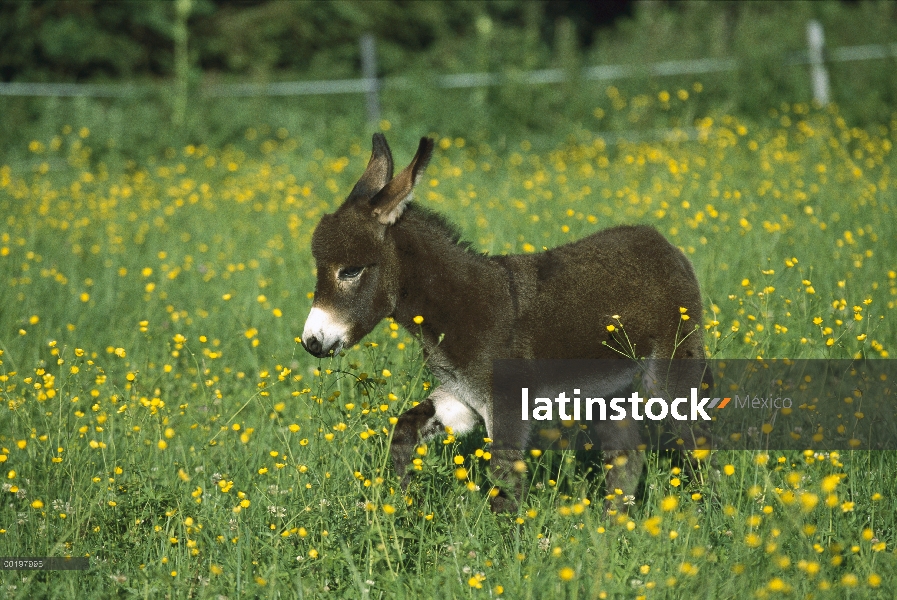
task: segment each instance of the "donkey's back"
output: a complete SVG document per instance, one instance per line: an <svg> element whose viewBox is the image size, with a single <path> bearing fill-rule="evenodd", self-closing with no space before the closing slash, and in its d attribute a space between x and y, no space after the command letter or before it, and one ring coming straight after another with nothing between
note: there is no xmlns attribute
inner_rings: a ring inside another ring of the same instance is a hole
<svg viewBox="0 0 897 600"><path fill-rule="evenodd" d="M493 258L508 269L517 299L514 358L621 358L621 353L637 357L692 358L704 357L701 336L687 336L694 326L676 328L683 315L700 317L702 308L698 282L688 258L651 226L619 226L597 232L583 239L538 254L497 257Z"/></svg>

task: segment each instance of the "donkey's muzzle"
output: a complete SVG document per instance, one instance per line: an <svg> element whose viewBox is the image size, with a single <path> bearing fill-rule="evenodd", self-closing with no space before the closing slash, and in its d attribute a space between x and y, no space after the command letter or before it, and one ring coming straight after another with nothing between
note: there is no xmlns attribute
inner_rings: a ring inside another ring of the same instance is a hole
<svg viewBox="0 0 897 600"><path fill-rule="evenodd" d="M318 358L324 358L329 356L338 354L342 348L342 343L338 340L325 345L326 342L322 342L319 338L312 336L308 338L302 338L302 345L308 352Z"/></svg>
<svg viewBox="0 0 897 600"><path fill-rule="evenodd" d="M306 321L302 336L302 344L307 351L318 358L323 358L331 354L338 354L342 348L348 336L348 327L342 320L335 316L332 311L313 306Z"/></svg>
<svg viewBox="0 0 897 600"><path fill-rule="evenodd" d="M302 337L302 344L306 351L319 358L323 358L329 354L332 348L324 348L321 340L313 336L309 338Z"/></svg>

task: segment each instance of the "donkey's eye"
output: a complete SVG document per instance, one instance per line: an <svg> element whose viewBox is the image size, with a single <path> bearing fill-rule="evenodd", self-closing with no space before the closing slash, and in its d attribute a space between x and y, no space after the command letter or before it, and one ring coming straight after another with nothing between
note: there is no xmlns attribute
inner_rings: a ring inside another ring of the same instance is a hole
<svg viewBox="0 0 897 600"><path fill-rule="evenodd" d="M345 281L354 279L358 277L364 269L364 267L344 267L339 270L337 275L339 279Z"/></svg>

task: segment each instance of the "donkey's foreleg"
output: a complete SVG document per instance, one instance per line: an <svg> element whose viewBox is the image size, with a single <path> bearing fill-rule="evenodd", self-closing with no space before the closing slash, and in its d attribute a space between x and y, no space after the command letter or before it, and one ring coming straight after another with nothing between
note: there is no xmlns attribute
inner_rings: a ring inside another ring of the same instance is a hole
<svg viewBox="0 0 897 600"><path fill-rule="evenodd" d="M510 512L515 514L518 510L519 504L526 497L526 481L524 475L526 470L522 451L517 449L497 448L492 451L491 467L489 471L490 479L494 487L490 492L490 506L492 511L496 513Z"/></svg>
<svg viewBox="0 0 897 600"><path fill-rule="evenodd" d="M415 446L451 428L453 435L461 436L473 429L479 418L475 412L449 392L438 387L426 400L402 414L399 418L394 431L391 446L391 452L396 472L402 479L402 487L406 488L410 477L409 466Z"/></svg>
<svg viewBox="0 0 897 600"><path fill-rule="evenodd" d="M396 473L401 477L401 484L403 489L407 487L410 475L408 471L413 449L420 441L424 433L439 426L435 416L435 409L432 399L429 398L402 414L399 418L393 434L390 451L392 456Z"/></svg>
<svg viewBox="0 0 897 600"><path fill-rule="evenodd" d="M501 404L495 408L496 415L493 419L493 437L489 476L494 487L490 492L490 502L492 511L498 513L507 512L516 513L527 492L526 466L523 460L524 456L523 452L529 438L530 430L527 422L521 421L518 414L510 412L510 408Z"/></svg>

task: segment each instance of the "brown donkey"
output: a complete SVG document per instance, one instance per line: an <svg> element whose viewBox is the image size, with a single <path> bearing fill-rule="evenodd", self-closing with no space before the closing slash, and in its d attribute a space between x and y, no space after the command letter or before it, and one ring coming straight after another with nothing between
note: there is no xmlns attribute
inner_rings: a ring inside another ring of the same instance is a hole
<svg viewBox="0 0 897 600"><path fill-rule="evenodd" d="M413 190L423 175L433 151L433 140L423 137L411 163L394 178L392 154L382 133L373 135L373 152L365 171L343 204L334 213L323 216L312 237L312 252L318 269L314 301L304 327L301 344L313 355L324 358L358 342L385 317L392 317L409 332L423 331L421 340L428 366L441 383L426 400L400 416L393 435L391 453L404 485L414 445L450 429L460 437L483 420L488 436L493 439L493 475L504 489L493 501L493 510L514 509L522 486L512 467L521 459L529 431L517 408L510 413L495 409L491 388L494 359L618 359L619 371L602 383L599 394L613 393L632 380L639 365L610 348L617 339L606 325L622 321L631 347L646 359L692 358L695 366L672 382L664 378L663 369L649 369L644 379L651 388L664 387L673 397L686 396L691 386L700 389L705 358L701 329L695 321L681 321L680 306L697 318L703 313L698 283L689 260L651 226L618 226L539 254L489 257L472 252L445 219L411 203ZM607 465L607 487L633 494L645 460L634 441L620 437L636 435L635 428L599 431ZM690 435L682 435L686 448L695 448ZM425 319L420 327L412 320L419 314Z"/></svg>

